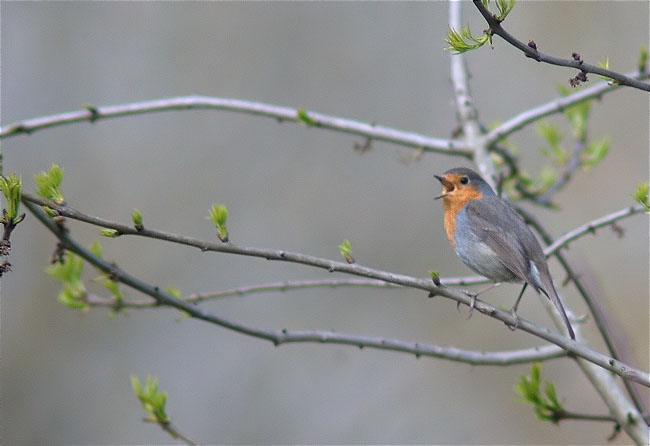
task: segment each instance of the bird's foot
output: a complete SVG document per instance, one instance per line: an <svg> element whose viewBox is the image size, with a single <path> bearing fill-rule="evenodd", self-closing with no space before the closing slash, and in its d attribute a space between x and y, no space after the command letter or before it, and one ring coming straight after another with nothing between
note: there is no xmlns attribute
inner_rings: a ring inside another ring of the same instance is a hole
<svg viewBox="0 0 650 446"><path fill-rule="evenodd" d="M466 290L461 290L463 293L470 297L470 301L467 319L469 319L472 315L478 293L473 292ZM457 302L457 311L459 311L459 309L461 302Z"/></svg>
<svg viewBox="0 0 650 446"><path fill-rule="evenodd" d="M514 307L510 312L510 313L513 317L515 319L515 323L513 324L512 325L506 322L505 323L505 324L510 330L515 331L518 327L519 323L519 319L514 309Z"/></svg>

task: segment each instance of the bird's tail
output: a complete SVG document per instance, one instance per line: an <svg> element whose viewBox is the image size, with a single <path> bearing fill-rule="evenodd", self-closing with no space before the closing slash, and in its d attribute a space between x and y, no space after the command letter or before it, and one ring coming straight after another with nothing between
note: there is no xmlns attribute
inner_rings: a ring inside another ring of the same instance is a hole
<svg viewBox="0 0 650 446"><path fill-rule="evenodd" d="M540 287L540 289L549 299L560 313L565 324L568 330L571 339L575 340L575 334L569 321L568 317L560 299L553 285L551 283L551 295L545 289Z"/></svg>

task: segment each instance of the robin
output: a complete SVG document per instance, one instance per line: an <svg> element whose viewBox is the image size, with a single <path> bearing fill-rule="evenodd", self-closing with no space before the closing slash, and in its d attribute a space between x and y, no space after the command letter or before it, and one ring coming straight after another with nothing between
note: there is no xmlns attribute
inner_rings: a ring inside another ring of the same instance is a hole
<svg viewBox="0 0 650 446"><path fill-rule="evenodd" d="M520 215L494 192L492 188L473 170L466 168L456 168L446 171L442 176L434 175L442 184L443 190L441 195L444 211L444 225L449 241L462 261L473 270L496 283L504 282L525 283L511 312L516 319L516 310L524 291L529 284L539 293L546 295L560 313L566 325L571 338L575 340L575 335L553 283L543 251L538 241ZM474 305L476 295L473 294L470 304L470 315Z"/></svg>

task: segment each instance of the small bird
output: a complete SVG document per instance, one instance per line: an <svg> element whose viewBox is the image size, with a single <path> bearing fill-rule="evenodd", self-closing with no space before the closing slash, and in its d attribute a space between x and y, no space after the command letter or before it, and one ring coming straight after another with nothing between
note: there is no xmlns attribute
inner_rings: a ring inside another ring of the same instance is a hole
<svg viewBox="0 0 650 446"><path fill-rule="evenodd" d="M528 284L548 297L561 315L566 325L571 339L575 339L575 335L553 283L543 251L538 241L521 216L514 211L512 207L499 197L490 186L473 170L466 168L455 168L447 171L442 176L434 175L442 184L443 192L436 199L442 198L444 213L444 225L449 241L462 261L473 270L496 283L504 282L525 283L511 312L515 318L518 304ZM476 295L473 295L470 304L470 313L473 308Z"/></svg>

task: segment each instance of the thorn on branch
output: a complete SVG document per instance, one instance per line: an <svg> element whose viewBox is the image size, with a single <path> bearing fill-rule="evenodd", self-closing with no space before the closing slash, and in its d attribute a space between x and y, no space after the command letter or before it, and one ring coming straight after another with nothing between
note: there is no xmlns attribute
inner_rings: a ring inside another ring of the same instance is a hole
<svg viewBox="0 0 650 446"><path fill-rule="evenodd" d="M528 46L534 50L537 51L537 46L534 40L531 39L528 43Z"/></svg>
<svg viewBox="0 0 650 446"><path fill-rule="evenodd" d="M100 116L97 108L93 106L87 104L82 106L82 108L86 109L90 114L89 121L90 123L94 123L99 117Z"/></svg>
<svg viewBox="0 0 650 446"><path fill-rule="evenodd" d="M372 137L368 136L363 144L361 144L356 142L355 141L353 146L355 151L356 151L360 154L363 154L372 148Z"/></svg>
<svg viewBox="0 0 650 446"><path fill-rule="evenodd" d="M621 238L624 236L625 232L624 228L620 226L617 222L615 222L611 224L611 229L616 233L617 237L617 238Z"/></svg>

